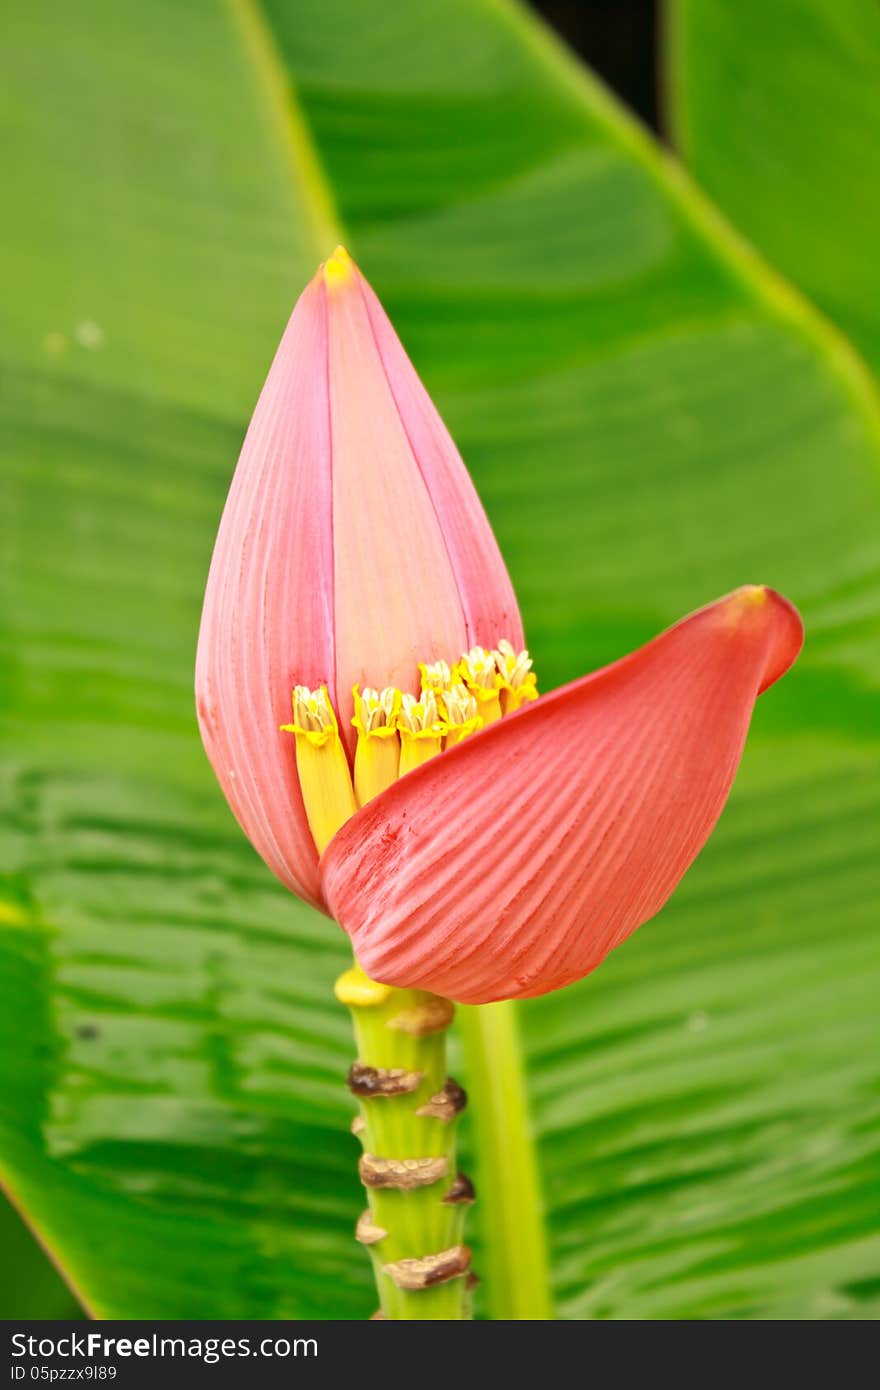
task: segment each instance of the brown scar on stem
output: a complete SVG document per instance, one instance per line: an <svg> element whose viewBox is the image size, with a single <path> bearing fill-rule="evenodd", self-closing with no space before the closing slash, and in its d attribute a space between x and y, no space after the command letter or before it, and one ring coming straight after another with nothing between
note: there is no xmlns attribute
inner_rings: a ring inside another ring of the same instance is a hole
<svg viewBox="0 0 880 1390"><path fill-rule="evenodd" d="M452 1077L445 1080L444 1087L414 1112L418 1117L435 1118L447 1122L453 1119L465 1109L467 1102L467 1093Z"/></svg>
<svg viewBox="0 0 880 1390"><path fill-rule="evenodd" d="M408 1190L430 1185L448 1175L448 1161L446 1157L429 1157L402 1159L386 1158L364 1153L361 1157L358 1164L361 1181L366 1186L372 1188L390 1188L400 1190Z"/></svg>
<svg viewBox="0 0 880 1390"><path fill-rule="evenodd" d="M458 1245L437 1253L418 1258L406 1258L384 1265L383 1270L398 1288L409 1291L416 1291L444 1283L467 1274L470 1266L471 1252L467 1246Z"/></svg>
<svg viewBox="0 0 880 1390"><path fill-rule="evenodd" d="M376 1312L372 1314L369 1320L387 1320L386 1316L381 1310L377 1310Z"/></svg>
<svg viewBox="0 0 880 1390"><path fill-rule="evenodd" d="M441 1199L445 1205L471 1205L476 1199L476 1195L474 1185L470 1178L462 1172L458 1172L445 1196Z"/></svg>
<svg viewBox="0 0 880 1390"><path fill-rule="evenodd" d="M420 1071L409 1071L403 1068L384 1068L370 1066L356 1061L350 1068L347 1078L347 1085L353 1094L362 1098L392 1097L411 1093L420 1086L424 1074Z"/></svg>
<svg viewBox="0 0 880 1390"><path fill-rule="evenodd" d="M387 1021L386 1026L392 1029L402 1031L412 1036L419 1037L446 1030L452 1023L455 1012L454 1005L448 1000L438 996L421 1004L401 1011L393 1016Z"/></svg>
<svg viewBox="0 0 880 1390"><path fill-rule="evenodd" d="M366 1122L361 1115L357 1115L351 1120L350 1131L354 1136L359 1137L366 1130Z"/></svg>
<svg viewBox="0 0 880 1390"><path fill-rule="evenodd" d="M377 1243L386 1237L388 1232L374 1222L371 1212L367 1209L361 1214L356 1225L355 1238L361 1245L369 1246Z"/></svg>

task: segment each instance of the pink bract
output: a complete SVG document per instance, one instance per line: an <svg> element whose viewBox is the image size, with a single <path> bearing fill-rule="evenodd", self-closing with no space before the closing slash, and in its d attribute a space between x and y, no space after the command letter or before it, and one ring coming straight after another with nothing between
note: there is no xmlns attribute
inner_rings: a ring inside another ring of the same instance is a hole
<svg viewBox="0 0 880 1390"><path fill-rule="evenodd" d="M512 587L488 520L457 450L371 289L345 254L339 250L303 292L285 331L245 439L220 525L206 589L196 664L197 713L206 751L229 804L245 833L273 872L302 898L323 907L323 894L296 773L293 740L278 730L290 717L292 686L327 687L351 752L352 684L419 690L418 663L455 659L473 644L492 646L502 635L521 645L522 625Z"/></svg>

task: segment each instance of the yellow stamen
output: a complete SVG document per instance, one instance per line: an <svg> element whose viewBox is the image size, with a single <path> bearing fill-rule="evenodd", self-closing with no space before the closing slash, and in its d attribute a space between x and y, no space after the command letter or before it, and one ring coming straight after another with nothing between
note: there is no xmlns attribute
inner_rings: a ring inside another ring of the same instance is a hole
<svg viewBox="0 0 880 1390"><path fill-rule="evenodd" d="M388 687L382 690L353 686L354 708L352 723L358 734L353 778L326 687L314 690L299 685L293 690L293 723L282 727L296 736L297 770L309 825L319 854L355 811L389 788L401 776L538 696L537 682L527 650L518 651L504 638L491 651L476 645L451 669L443 659L419 666L422 685L419 697ZM761 602L767 591L755 588L742 591L740 607ZM337 263L333 274L342 273L350 262L341 247L326 264Z"/></svg>
<svg viewBox="0 0 880 1390"><path fill-rule="evenodd" d="M419 668L421 680L421 688L423 693L429 691L438 696L450 686L452 678L450 668L447 662L443 660L430 664L420 663Z"/></svg>
<svg viewBox="0 0 880 1390"><path fill-rule="evenodd" d="M500 697L501 682L493 655L480 646L475 646L461 658L453 674L454 680L463 683L475 699L484 725L489 725L502 717Z"/></svg>
<svg viewBox="0 0 880 1390"><path fill-rule="evenodd" d="M483 719L478 710L476 699L471 695L463 684L457 682L439 696L444 716L449 728L445 744L447 749L460 742L469 735L482 727Z"/></svg>
<svg viewBox="0 0 880 1390"><path fill-rule="evenodd" d="M400 745L396 724L401 698L399 690L389 687L379 692L367 686L361 694L356 684L353 689L355 712L352 723L358 733L354 769L354 786L359 806L363 806L397 780L399 771Z"/></svg>
<svg viewBox="0 0 880 1390"><path fill-rule="evenodd" d="M308 822L319 855L335 834L357 809L348 763L326 687L314 691L304 686L295 686L292 699L294 722L281 728L295 735L297 770Z"/></svg>
<svg viewBox="0 0 880 1390"><path fill-rule="evenodd" d="M401 746L399 772L401 776L427 761L441 751L442 740L449 728L440 716L434 692L424 691L419 699L409 694L404 694L397 715L397 726L400 732Z"/></svg>
<svg viewBox="0 0 880 1390"><path fill-rule="evenodd" d="M538 695L536 676L532 669L533 663L526 648L517 653L508 639L501 639L492 653L501 687L501 702L502 710L505 715L513 712L527 702L537 699Z"/></svg>

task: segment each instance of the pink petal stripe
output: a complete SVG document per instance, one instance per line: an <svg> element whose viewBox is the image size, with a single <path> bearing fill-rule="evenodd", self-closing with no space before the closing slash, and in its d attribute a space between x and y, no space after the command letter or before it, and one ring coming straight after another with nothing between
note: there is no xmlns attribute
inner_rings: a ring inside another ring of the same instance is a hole
<svg viewBox="0 0 880 1390"><path fill-rule="evenodd" d="M620 661L542 698L406 776L355 816L330 843L320 863L329 908L347 930L364 969L378 981L428 989L469 1004L542 993L579 979L662 907L713 829L733 782L757 694L790 667L802 644L802 625L795 609L775 591L752 587L737 591L689 617Z"/></svg>
<svg viewBox="0 0 880 1390"><path fill-rule="evenodd" d="M419 688L418 662L454 661L467 646L467 631L458 584L439 521L396 406L368 318L360 274L353 267L346 281L327 283L332 466L336 665L334 687L341 729L354 747L352 686L395 686L414 692Z"/></svg>
<svg viewBox="0 0 880 1390"><path fill-rule="evenodd" d="M334 676L332 515L327 377L327 326L323 284L316 278L300 298L283 337L248 430L219 529L206 591L196 665L197 712L205 750L240 826L269 867L290 889L317 906L322 903L316 853L305 817L295 765L294 740L278 728L290 719L293 684L332 685Z"/></svg>
<svg viewBox="0 0 880 1390"><path fill-rule="evenodd" d="M397 410L441 526L463 606L467 632L466 649L476 644L491 648L504 636L518 648L524 645L522 624L512 584L480 501L454 443L399 340L375 293L362 278L361 286L375 339Z"/></svg>

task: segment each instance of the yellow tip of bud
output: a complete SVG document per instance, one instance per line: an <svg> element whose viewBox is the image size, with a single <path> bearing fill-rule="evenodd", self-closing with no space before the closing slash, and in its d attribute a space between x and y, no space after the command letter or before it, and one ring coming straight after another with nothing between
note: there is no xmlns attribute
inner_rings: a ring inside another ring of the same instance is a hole
<svg viewBox="0 0 880 1390"><path fill-rule="evenodd" d="M340 245L334 251L324 264L323 269L325 283L328 289L334 289L339 288L349 282L355 269L354 263L346 249Z"/></svg>

